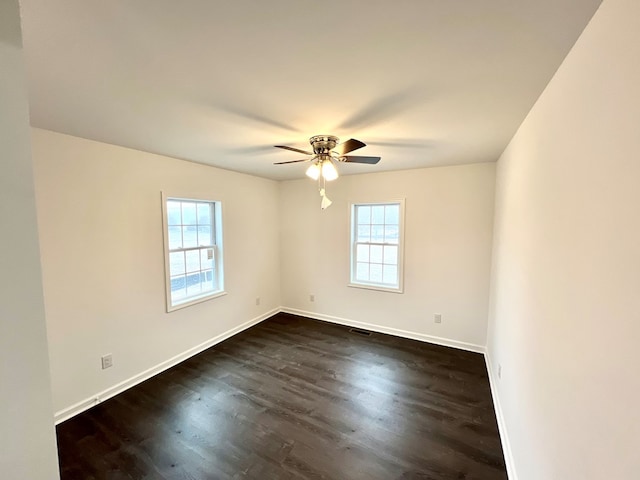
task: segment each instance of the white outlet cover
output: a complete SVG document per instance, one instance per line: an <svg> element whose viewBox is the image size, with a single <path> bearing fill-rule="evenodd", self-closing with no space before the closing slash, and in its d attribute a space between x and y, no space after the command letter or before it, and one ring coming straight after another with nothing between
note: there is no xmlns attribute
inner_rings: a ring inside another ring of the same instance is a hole
<svg viewBox="0 0 640 480"><path fill-rule="evenodd" d="M101 357L101 359L102 369L106 369L112 367L113 365L113 361L112 354L108 354Z"/></svg>

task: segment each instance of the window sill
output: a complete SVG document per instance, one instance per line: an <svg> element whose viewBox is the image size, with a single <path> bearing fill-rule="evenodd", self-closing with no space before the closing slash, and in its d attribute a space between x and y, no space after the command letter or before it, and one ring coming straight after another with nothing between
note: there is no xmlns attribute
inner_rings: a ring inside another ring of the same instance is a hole
<svg viewBox="0 0 640 480"><path fill-rule="evenodd" d="M190 299L183 302L175 304L176 305L167 306L167 313L169 313L189 306L197 304L223 296L227 295L227 291L219 291L213 293Z"/></svg>
<svg viewBox="0 0 640 480"><path fill-rule="evenodd" d="M387 287L380 285L371 284L357 283L348 283L348 287L365 289L386 292L390 293L403 294L403 288Z"/></svg>

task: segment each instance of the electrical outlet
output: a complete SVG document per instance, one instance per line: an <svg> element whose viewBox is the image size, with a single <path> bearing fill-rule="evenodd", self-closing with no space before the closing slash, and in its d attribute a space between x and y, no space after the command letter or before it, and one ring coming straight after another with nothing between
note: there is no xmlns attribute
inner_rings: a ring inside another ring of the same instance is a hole
<svg viewBox="0 0 640 480"><path fill-rule="evenodd" d="M498 364L498 378L501 379L502 368L501 364Z"/></svg>
<svg viewBox="0 0 640 480"><path fill-rule="evenodd" d="M442 315L440 314L434 314L434 322L437 323L442 323Z"/></svg>
<svg viewBox="0 0 640 480"><path fill-rule="evenodd" d="M310 294L309 296L309 300L310 302L314 302L315 300L315 296L314 294Z"/></svg>
<svg viewBox="0 0 640 480"><path fill-rule="evenodd" d="M112 367L113 365L113 361L112 354L107 354L101 357L101 359L102 369L106 369Z"/></svg>
<svg viewBox="0 0 640 480"><path fill-rule="evenodd" d="M260 297L256 297L255 302L255 304L256 306L260 305L261 301Z"/></svg>

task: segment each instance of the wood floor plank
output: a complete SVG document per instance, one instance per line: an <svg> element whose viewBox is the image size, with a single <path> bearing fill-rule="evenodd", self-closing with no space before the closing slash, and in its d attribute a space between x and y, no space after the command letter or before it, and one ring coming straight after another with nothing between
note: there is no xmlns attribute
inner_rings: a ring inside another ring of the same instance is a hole
<svg viewBox="0 0 640 480"><path fill-rule="evenodd" d="M349 332L349 328L282 313L57 426L61 480L118 480L122 479L193 480L219 479L366 480L426 479L435 480L500 480L507 479L484 359L478 354L376 333L367 336Z"/></svg>

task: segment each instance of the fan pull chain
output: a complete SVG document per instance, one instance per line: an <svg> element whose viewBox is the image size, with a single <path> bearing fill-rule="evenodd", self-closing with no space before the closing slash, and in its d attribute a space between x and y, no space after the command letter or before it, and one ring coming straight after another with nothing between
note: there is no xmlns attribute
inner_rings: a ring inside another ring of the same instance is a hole
<svg viewBox="0 0 640 480"><path fill-rule="evenodd" d="M326 195L326 180L323 176L321 179L319 177L319 186L321 201L321 210L324 210L329 207L332 203L332 202Z"/></svg>

